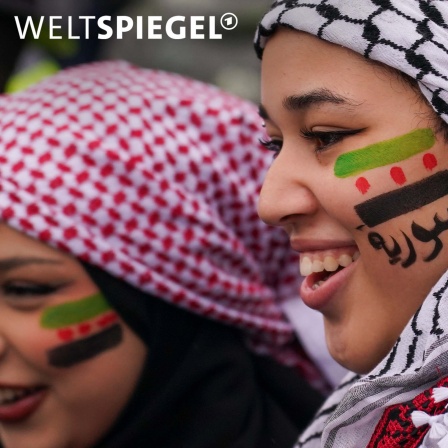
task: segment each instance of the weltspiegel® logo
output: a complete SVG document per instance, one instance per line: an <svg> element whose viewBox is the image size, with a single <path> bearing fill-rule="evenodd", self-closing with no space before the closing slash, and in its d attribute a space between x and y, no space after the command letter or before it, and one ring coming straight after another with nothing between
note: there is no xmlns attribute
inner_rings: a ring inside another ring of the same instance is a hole
<svg viewBox="0 0 448 448"><path fill-rule="evenodd" d="M217 23L223 30L233 30L238 24L238 19L235 14L228 12L219 17L211 16L192 16L188 17L178 15L170 17L165 21L162 16L137 16L133 18L128 16L119 16L112 18L112 16L83 16L75 17L69 16L65 17L59 16L42 16L34 19L30 16L22 18L15 16L16 27L20 38L23 39L32 37L36 39L43 37L50 39L87 39L91 38L106 39L116 38L121 40L125 33L131 33L138 39L161 39L165 37L172 39L222 39L222 34L217 31ZM74 33L74 19L84 22L83 33ZM66 30L66 34L61 30ZM93 22L95 26L91 26Z"/></svg>

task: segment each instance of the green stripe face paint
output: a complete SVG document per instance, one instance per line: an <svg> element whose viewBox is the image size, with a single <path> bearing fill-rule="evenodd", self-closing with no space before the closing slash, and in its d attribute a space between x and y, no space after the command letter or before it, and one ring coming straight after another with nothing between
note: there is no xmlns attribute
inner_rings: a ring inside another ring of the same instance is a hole
<svg viewBox="0 0 448 448"><path fill-rule="evenodd" d="M47 352L49 364L55 367L65 368L81 362L89 360L102 353L115 347L121 343L123 331L116 312L110 306L100 292L83 299L49 307L44 310L40 322L42 328L55 331L58 338L62 343L52 348Z"/></svg>
<svg viewBox="0 0 448 448"><path fill-rule="evenodd" d="M335 163L334 170L336 177L343 178L353 176L368 170L400 162L427 150L433 146L435 142L435 136L431 129L426 128L424 129L417 129L407 134L388 140L367 146L363 148L346 153L339 156Z"/></svg>
<svg viewBox="0 0 448 448"><path fill-rule="evenodd" d="M101 292L78 301L70 302L50 307L43 312L40 323L43 328L50 329L56 329L71 325L79 324L95 317L111 309L110 305L106 301Z"/></svg>

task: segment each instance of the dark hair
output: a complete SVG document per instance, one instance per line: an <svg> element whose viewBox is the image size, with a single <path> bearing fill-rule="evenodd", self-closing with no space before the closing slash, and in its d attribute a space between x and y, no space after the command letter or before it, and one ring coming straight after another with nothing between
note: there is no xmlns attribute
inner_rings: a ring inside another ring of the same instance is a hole
<svg viewBox="0 0 448 448"><path fill-rule="evenodd" d="M416 79L401 71L391 67L381 62L366 58L367 62L396 77L400 80L406 85L411 87L414 91L416 95L420 100L425 102L430 108L432 112L428 114L427 119L431 122L433 130L438 134L442 134L444 139L448 144L448 123L446 122L440 117L426 98L422 93L419 87L418 83Z"/></svg>
<svg viewBox="0 0 448 448"><path fill-rule="evenodd" d="M430 116L428 117L432 123L433 130L437 133L441 133L446 142L448 142L448 123L443 120L436 112L426 98L422 93L418 85L417 80L403 72L397 71L400 77L405 83L413 88L421 99L427 103L431 108L432 112Z"/></svg>

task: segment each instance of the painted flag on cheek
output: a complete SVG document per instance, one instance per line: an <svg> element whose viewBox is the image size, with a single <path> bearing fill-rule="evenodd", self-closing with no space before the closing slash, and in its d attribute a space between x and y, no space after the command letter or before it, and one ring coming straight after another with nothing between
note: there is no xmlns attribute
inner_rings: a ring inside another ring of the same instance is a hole
<svg viewBox="0 0 448 448"><path fill-rule="evenodd" d="M436 173L422 180L395 190L377 196L355 206L355 211L364 223L369 227L374 227L389 220L418 209L448 195L448 170L444 170Z"/></svg>
<svg viewBox="0 0 448 448"><path fill-rule="evenodd" d="M49 364L56 367L68 367L90 359L102 353L119 345L123 339L122 329L116 313L107 302L102 294L98 293L83 299L50 307L44 310L40 320L41 327L50 330L55 330L58 337L63 343L51 349L47 353Z"/></svg>
<svg viewBox="0 0 448 448"><path fill-rule="evenodd" d="M438 165L438 160L432 152L425 152L435 145L435 135L431 129L416 129L406 134L342 154L337 158L334 169L335 177L342 178L357 176L355 186L361 194L373 193L372 181L368 180L370 170L391 165L389 173L394 185L400 187L377 195L354 206L354 210L364 224L357 227L360 231L364 226L372 228L398 217L422 208L448 195L448 170L439 171L413 183L409 183L403 166L397 164L422 153L420 161L422 168L427 172L432 172ZM433 261L442 251L443 245L440 235L448 230L448 222L435 213L433 217L434 225L427 229L413 220L409 230L400 230L398 234L399 242L396 234L386 237L375 231L369 232L368 239L371 246L377 250L384 250L389 258L389 263L394 265L400 262L402 267L407 268L413 265L417 260L418 256L413 239L423 243L432 251L422 257L425 262ZM412 166L417 166L415 157Z"/></svg>
<svg viewBox="0 0 448 448"><path fill-rule="evenodd" d="M434 146L436 139L432 130L427 128L416 129L404 135L380 142L352 151L343 154L338 157L335 164L334 169L335 176L339 178L345 178L353 176L358 176L361 172L364 175L357 177L355 182L355 186L362 195L366 194L372 187L371 183L365 173L373 169L399 163L428 150ZM389 174L395 185L402 186L407 183L407 177L402 167L394 165L390 169ZM423 165L428 171L432 171L438 164L437 160L434 155L430 153L425 153L422 158Z"/></svg>

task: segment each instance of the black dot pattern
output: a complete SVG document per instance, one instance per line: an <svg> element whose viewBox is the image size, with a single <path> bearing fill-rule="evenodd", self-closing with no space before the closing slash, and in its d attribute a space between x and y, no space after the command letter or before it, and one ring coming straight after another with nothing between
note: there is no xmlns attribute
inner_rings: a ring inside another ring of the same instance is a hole
<svg viewBox="0 0 448 448"><path fill-rule="evenodd" d="M384 63L409 75L418 81L420 89L439 115L448 123L448 1L444 0L280 0L275 2L259 24L255 38L255 48L258 56L261 60L265 43L280 25L307 32L323 39L351 49L367 57Z"/></svg>

